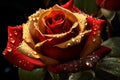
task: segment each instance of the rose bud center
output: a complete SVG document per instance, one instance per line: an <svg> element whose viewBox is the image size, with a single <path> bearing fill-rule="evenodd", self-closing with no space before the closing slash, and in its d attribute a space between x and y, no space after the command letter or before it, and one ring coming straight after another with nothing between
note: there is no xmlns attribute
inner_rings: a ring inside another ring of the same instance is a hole
<svg viewBox="0 0 120 80"><path fill-rule="evenodd" d="M49 27L50 31L46 30L48 34L49 33L50 35L50 32L55 33L62 33L68 31L72 25L68 19L66 17L63 11L59 10L54 10L49 13L51 14L49 14L45 17L45 21L48 28L46 29L48 29Z"/></svg>

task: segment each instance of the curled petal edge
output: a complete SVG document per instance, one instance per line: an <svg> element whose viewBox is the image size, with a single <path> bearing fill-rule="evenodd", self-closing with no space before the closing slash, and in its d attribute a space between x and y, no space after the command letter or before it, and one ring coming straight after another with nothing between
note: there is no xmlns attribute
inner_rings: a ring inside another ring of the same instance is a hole
<svg viewBox="0 0 120 80"><path fill-rule="evenodd" d="M30 58L22 53L20 52L16 49L21 42L22 40L22 26L13 26L15 27L11 26L8 26L8 39L7 46L3 52L4 57L8 60L13 64L15 64L15 65L20 67L26 70L31 70L38 66L41 67L45 67L46 65L39 60L37 59Z"/></svg>
<svg viewBox="0 0 120 80"><path fill-rule="evenodd" d="M111 49L105 46L100 46L100 47L91 54L90 53L87 57L83 58L79 59L81 60L77 60L66 63L61 64L52 66L48 66L48 70L54 73L74 73L80 71L88 70L93 68L99 60L107 55L111 50Z"/></svg>

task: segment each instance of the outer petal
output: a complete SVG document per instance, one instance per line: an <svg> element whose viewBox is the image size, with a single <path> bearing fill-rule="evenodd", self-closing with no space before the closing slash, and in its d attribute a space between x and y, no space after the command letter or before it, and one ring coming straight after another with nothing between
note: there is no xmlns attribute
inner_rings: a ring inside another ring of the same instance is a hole
<svg viewBox="0 0 120 80"><path fill-rule="evenodd" d="M54 73L72 73L80 71L88 70L94 67L98 61L110 52L112 50L110 48L103 46L100 47L92 53L94 53L95 54L91 54L86 57L79 60L72 61L67 63L55 65L53 66L48 66L48 70L49 70Z"/></svg>
<svg viewBox="0 0 120 80"><path fill-rule="evenodd" d="M89 28L93 31L88 35L88 40L87 38L86 43L80 55L80 57L85 57L90 53L92 52L100 46L102 41L101 36L101 32L104 26L105 22L104 20L100 20L92 17L88 17L87 19L88 23L88 26L92 26Z"/></svg>
<svg viewBox="0 0 120 80"><path fill-rule="evenodd" d="M73 12L79 12L81 11L72 4L74 4L74 0L70 0L65 4L60 6L67 9Z"/></svg>
<svg viewBox="0 0 120 80"><path fill-rule="evenodd" d="M71 39L78 35L78 31L76 31L78 24L79 23L75 23L75 26L74 24L70 31L67 32L60 35L61 34L57 34L52 36L53 35L48 35L49 37L53 37L52 38L47 40L43 45L42 48L44 49L41 49L45 52L43 53L48 56L57 60L64 61L76 58L76 57L80 57L78 56L79 54L78 50L79 51L80 51L79 48L81 45L78 45L77 44L76 41L78 42L81 40L77 40L79 37L82 37L80 36L76 37L76 39L75 43L74 40L75 39ZM74 46L74 48L70 46L74 45L76 45L76 46ZM65 43L64 43L65 41L69 41ZM70 43L71 45L69 46ZM74 31L75 29L75 33ZM63 42L64 44L62 44Z"/></svg>
<svg viewBox="0 0 120 80"><path fill-rule="evenodd" d="M12 63L15 64L15 65L27 70L31 70L36 66L42 67L46 65L44 64L39 60L35 59L33 59L28 57L16 50L17 46L21 43L22 39L22 26L18 26L14 27L9 26L8 29L8 39L7 46L5 50L3 52L4 57Z"/></svg>
<svg viewBox="0 0 120 80"><path fill-rule="evenodd" d="M96 1L99 6L106 9L111 10L120 10L120 0L98 0Z"/></svg>

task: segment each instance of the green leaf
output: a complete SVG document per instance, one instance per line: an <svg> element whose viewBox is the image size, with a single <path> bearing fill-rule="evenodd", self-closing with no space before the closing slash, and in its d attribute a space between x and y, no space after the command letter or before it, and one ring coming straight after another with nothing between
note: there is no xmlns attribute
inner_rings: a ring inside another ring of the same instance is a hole
<svg viewBox="0 0 120 80"><path fill-rule="evenodd" d="M110 38L102 43L102 45L106 46L111 48L112 50L109 54L98 63L95 69L96 77L98 80L120 80L120 37L114 37Z"/></svg>
<svg viewBox="0 0 120 80"><path fill-rule="evenodd" d="M60 78L59 74L53 73L49 71L49 73L52 78L52 80L60 80Z"/></svg>
<svg viewBox="0 0 120 80"><path fill-rule="evenodd" d="M96 0L74 0L75 4L75 6L79 8L81 10L88 14L96 14L98 9L98 7L96 3Z"/></svg>
<svg viewBox="0 0 120 80"><path fill-rule="evenodd" d="M102 70L102 71L112 75L116 77L120 77L120 58L107 57L103 59L102 59L100 63L97 65L97 69ZM102 73L101 75L103 75ZM104 76L105 76L105 75L104 74Z"/></svg>
<svg viewBox="0 0 120 80"><path fill-rule="evenodd" d="M44 76L44 72L45 72L42 68L36 69L35 69L32 71L27 71L20 68L19 69L19 80L43 80Z"/></svg>
<svg viewBox="0 0 120 80"><path fill-rule="evenodd" d="M102 45L106 46L111 48L112 50L108 56L113 57L120 57L120 37L112 37L114 38L110 38L102 43Z"/></svg>
<svg viewBox="0 0 120 80"><path fill-rule="evenodd" d="M91 70L87 70L82 72L73 73L69 76L69 80L93 80L94 76L94 72Z"/></svg>

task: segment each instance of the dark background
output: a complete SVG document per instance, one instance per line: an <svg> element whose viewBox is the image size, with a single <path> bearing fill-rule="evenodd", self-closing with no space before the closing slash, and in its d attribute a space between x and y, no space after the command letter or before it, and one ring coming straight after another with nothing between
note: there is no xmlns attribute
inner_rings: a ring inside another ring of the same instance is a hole
<svg viewBox="0 0 120 80"><path fill-rule="evenodd" d="M3 80L19 80L18 73L18 68L16 67L15 66L5 59L4 58L2 54L2 52L5 48L7 43L7 26L13 26L20 25L25 22L27 21L27 17L33 13L40 8L45 8L49 6L52 6L52 4L50 5L44 5L46 4L45 0L41 1L43 0L0 0L0 80L2 79ZM54 4L55 2L56 4L55 0L54 2L50 2Z"/></svg>
<svg viewBox="0 0 120 80"><path fill-rule="evenodd" d="M64 2L68 0L0 0L0 80L2 79L3 80L19 80L18 72L18 68L16 67L8 61L6 60L2 54L2 53L5 48L7 44L7 27L9 26L13 26L20 25L25 22L27 21L27 17L33 13L40 8L47 8L51 6L52 6L57 3L58 4L66 3Z"/></svg>
<svg viewBox="0 0 120 80"><path fill-rule="evenodd" d="M43 4L42 5L40 0L0 0L0 80L19 80L18 73L18 68L16 67L8 61L5 59L4 58L2 54L2 51L5 49L7 41L7 26L13 26L23 24L21 23L26 22L27 18L27 16L29 16L31 14L40 7L43 7L41 8L46 7Z"/></svg>

